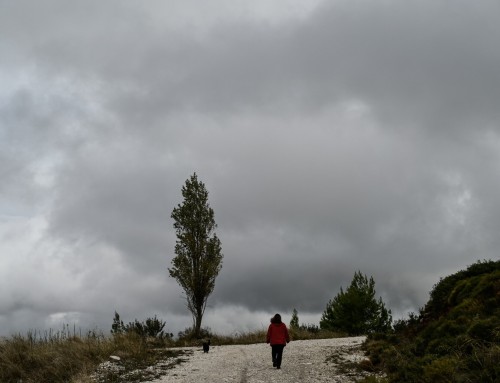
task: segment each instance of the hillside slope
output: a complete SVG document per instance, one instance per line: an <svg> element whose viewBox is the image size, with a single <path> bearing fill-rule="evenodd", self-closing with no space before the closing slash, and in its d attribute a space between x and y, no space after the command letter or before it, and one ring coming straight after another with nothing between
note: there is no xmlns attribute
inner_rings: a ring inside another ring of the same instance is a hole
<svg viewBox="0 0 500 383"><path fill-rule="evenodd" d="M456 382L500 382L500 261L485 261L476 263L467 268L440 280L431 291L429 300L418 316L413 314L407 319L396 322L394 334L371 336L366 344L367 349L373 365L386 371L390 382L417 382L421 383Z"/></svg>

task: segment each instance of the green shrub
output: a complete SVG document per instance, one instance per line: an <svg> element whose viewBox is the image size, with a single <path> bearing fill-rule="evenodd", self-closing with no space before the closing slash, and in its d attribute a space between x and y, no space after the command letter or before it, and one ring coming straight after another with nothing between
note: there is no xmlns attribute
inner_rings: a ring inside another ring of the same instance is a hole
<svg viewBox="0 0 500 383"><path fill-rule="evenodd" d="M299 328L300 330L305 331L311 334L318 334L321 330L319 326L318 325L310 324L302 324L304 325L300 325Z"/></svg>
<svg viewBox="0 0 500 383"><path fill-rule="evenodd" d="M481 319L473 320L472 322L467 330L467 335L473 339L482 340L495 340L495 329L498 325L498 321L492 318L488 318L486 319Z"/></svg>
<svg viewBox="0 0 500 383"><path fill-rule="evenodd" d="M457 358L449 356L451 357L445 357L438 359L433 360L433 361L424 367L423 374L423 378L425 382L433 383L436 382L447 382L451 383L457 381L455 380L456 372L459 365L459 361Z"/></svg>

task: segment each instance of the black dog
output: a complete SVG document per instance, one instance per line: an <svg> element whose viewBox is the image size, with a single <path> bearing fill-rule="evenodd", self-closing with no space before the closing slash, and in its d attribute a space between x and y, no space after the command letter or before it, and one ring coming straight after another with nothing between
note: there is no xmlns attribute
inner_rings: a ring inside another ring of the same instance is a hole
<svg viewBox="0 0 500 383"><path fill-rule="evenodd" d="M202 343L204 353L208 353L210 346L210 339L204 339Z"/></svg>

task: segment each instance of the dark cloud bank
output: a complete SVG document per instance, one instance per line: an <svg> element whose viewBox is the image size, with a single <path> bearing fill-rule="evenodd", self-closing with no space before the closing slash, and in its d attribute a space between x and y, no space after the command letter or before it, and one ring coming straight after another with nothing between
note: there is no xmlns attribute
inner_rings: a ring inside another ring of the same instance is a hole
<svg viewBox="0 0 500 383"><path fill-rule="evenodd" d="M70 323L108 330L115 309L127 320L160 314L174 333L190 324L180 288L167 276L175 241L170 212L181 200L180 187L195 170L208 187L226 259L207 310L206 323L216 331L242 331L263 326L276 310L288 315L295 306L302 320L317 321L326 304L359 270L375 278L377 291L397 316L419 308L438 279L481 259L498 259L500 144L500 91L499 6L495 1L457 2L452 6L436 1L322 2L298 11L299 1L282 1L282 7L264 7L265 1L243 8L222 0L204 14L197 1L173 2L168 10L162 2L90 1L76 5L60 1L0 2L0 168L0 326L3 333Z"/></svg>

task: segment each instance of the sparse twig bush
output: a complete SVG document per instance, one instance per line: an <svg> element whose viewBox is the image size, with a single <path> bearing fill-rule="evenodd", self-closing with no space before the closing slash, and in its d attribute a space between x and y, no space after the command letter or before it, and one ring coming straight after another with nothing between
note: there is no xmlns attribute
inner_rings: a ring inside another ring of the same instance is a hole
<svg viewBox="0 0 500 383"><path fill-rule="evenodd" d="M132 322L129 322L126 326L122 321L119 314L115 311L111 332L114 335L133 332L140 336L140 337L158 339L162 340L166 338L172 338L172 334L166 333L164 332L164 328L166 324L163 320L158 319L156 315L152 318L147 318L145 321L141 322L136 319Z"/></svg>

